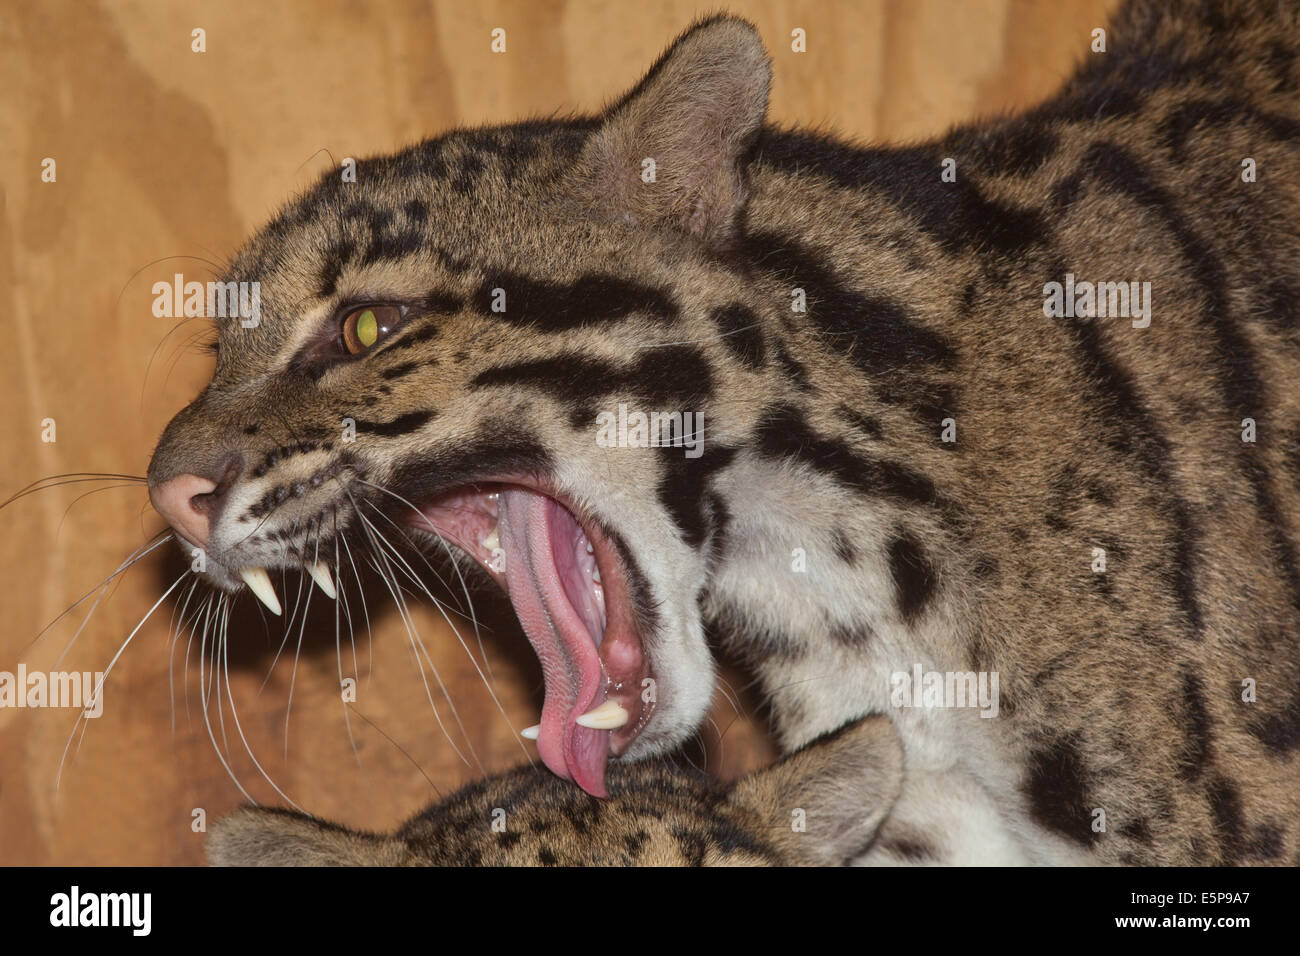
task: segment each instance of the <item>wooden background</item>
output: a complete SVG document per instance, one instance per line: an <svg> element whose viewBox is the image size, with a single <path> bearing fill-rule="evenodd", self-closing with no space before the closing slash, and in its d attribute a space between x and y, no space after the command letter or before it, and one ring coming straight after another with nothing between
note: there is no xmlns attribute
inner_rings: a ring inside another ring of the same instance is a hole
<svg viewBox="0 0 1300 956"><path fill-rule="evenodd" d="M221 260L285 198L328 168L325 147L336 157L389 151L451 127L596 108L632 85L670 39L719 0L420 2L302 0L298 2L0 1L0 499L39 477L83 470L143 475L155 437L207 378L211 359L185 343L203 327L153 317L151 285L179 271L202 282L211 277L202 259ZM359 647L364 679L347 721L338 694L331 619L327 639L308 640L294 674L294 642L261 688L281 636L249 611L236 621L230 685L245 736L268 774L301 807L357 826L389 829L438 792L525 759L510 727L531 724L539 711L540 676L530 650L499 606L486 646L505 720L463 649L424 601L415 618L465 728L439 731L392 600L370 592L377 619L373 643ZM104 714L75 736L58 775L76 715L70 710L0 709L0 864L181 864L201 861L202 835L191 831L193 810L222 814L242 800L217 754L228 750L233 771L259 801L277 799L244 752L226 705L226 743L210 741L202 719L196 657L185 674L183 639L170 666L177 687L174 707L169 689L170 602L163 605L123 653L106 689ZM865 140L905 140L936 134L952 123L1031 103L1049 94L1087 51L1089 31L1103 24L1112 0L803 2L733 0L725 6L756 22L776 62L771 116L778 121L825 127ZM77 501L92 485L70 485L28 497L0 511L0 670L53 669L81 618L72 614L38 639L41 628L162 526L140 485L110 488ZM101 670L183 566L159 552L127 573L64 657L61 668ZM721 694L693 756L726 777L771 759L759 703L733 669L734 703ZM491 54L488 35L497 26L507 30L508 53ZM789 49L794 27L807 30L807 54ZM190 52L193 28L206 29L206 53ZM39 179L45 156L57 160L57 182ZM41 442L44 418L56 419L57 441ZM452 724L448 701L435 694L441 719Z"/></svg>

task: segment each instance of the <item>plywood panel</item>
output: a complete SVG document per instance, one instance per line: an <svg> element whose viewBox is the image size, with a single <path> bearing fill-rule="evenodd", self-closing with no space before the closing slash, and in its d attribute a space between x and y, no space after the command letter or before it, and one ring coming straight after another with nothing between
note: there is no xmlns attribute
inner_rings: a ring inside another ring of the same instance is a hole
<svg viewBox="0 0 1300 956"><path fill-rule="evenodd" d="M57 2L0 1L0 355L0 497L41 476L87 471L141 475L164 423L203 385L211 360L190 346L203 324L156 319L150 311L152 283L179 272L201 280L287 197L340 157L391 150L449 127L595 109L632 84L672 37L716 0L426 2ZM332 616L315 618L299 651L296 632L267 679L283 634L248 606L232 623L228 682L212 686L228 699L210 737L203 722L198 648L169 644L175 602L164 602L124 649L106 689L104 714L76 734L71 711L0 709L0 863L192 863L201 860L201 837L190 828L194 809L223 813L242 799L232 775L260 800L280 800L268 779L304 808L360 826L390 827L437 792L526 758L510 727L532 723L539 708L540 673L525 643L499 606L484 644L502 714L466 650L424 601L412 613L450 695L426 694L405 629L390 600L372 591L373 642L358 649L364 680L353 710L339 701ZM1104 22L1108 0L811 2L753 1L727 5L757 23L775 59L774 120L836 129L860 140L907 140L935 134L951 123L1031 103L1049 94L1086 49L1088 31ZM0 511L0 669L102 669L185 565L158 551L123 575L65 654L82 618L73 613L38 638L42 628L161 527L138 482L57 487ZM695 757L725 776L771 759L761 712L742 672L732 671ZM508 54L489 52L489 32L507 29ZM808 53L790 51L794 27L807 30ZM207 53L191 52L191 30L206 29ZM45 157L57 161L57 182L40 181ZM47 417L56 421L56 442L40 438Z"/></svg>

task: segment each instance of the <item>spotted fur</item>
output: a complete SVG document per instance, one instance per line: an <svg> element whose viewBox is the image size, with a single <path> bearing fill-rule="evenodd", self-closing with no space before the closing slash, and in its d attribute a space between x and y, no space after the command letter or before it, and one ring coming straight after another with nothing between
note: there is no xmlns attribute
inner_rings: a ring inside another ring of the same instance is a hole
<svg viewBox="0 0 1300 956"><path fill-rule="evenodd" d="M700 773L659 761L619 765L611 774L609 799L597 799L539 768L526 766L469 786L433 804L390 835L361 833L287 810L244 808L214 824L208 845L208 860L215 865L531 866L729 866L842 865L866 850L901 786L902 752L889 719L876 715L827 734L774 765L726 787Z"/></svg>
<svg viewBox="0 0 1300 956"><path fill-rule="evenodd" d="M751 664L769 697L780 742L790 751L860 714L888 711L904 744L905 779L866 862L1236 864L1296 861L1300 731L1300 350L1300 68L1296 9L1266 0L1170 3L1128 2L1107 29L1107 43L1054 98L1022 115L971 125L913 147L867 149L763 124L770 67L753 28L731 17L702 22L679 39L636 88L600 116L456 132L359 165L355 184L330 176L285 209L238 254L228 278L262 282L262 324L253 330L223 324L212 385L167 428L149 477L214 471L233 451L247 463L215 521L209 576L231 587L230 568L292 566L356 531L357 500L396 515L379 484L415 501L493 473L540 475L617 542L660 697L628 760L669 750L699 726L714 688L706 630ZM706 411L705 453L597 447L594 419L618 406ZM1044 286L1065 277L1153 284L1151 324L1045 317ZM891 674L923 669L999 674L1000 715L986 720L973 710L892 707ZM312 349L348 306L367 301L403 302L412 318L365 358L322 365ZM337 441L342 420L355 421L357 441ZM1255 161L1258 181L1242 181L1243 159ZM656 181L642 179L645 157L656 159Z"/></svg>

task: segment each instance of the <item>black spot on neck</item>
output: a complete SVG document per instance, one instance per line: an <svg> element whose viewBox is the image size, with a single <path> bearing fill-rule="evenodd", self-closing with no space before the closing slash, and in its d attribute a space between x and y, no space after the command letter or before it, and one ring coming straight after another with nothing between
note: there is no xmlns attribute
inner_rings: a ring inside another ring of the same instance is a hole
<svg viewBox="0 0 1300 956"><path fill-rule="evenodd" d="M1102 836L1092 829L1092 810L1087 795L1089 777L1082 756L1078 737L1072 734L1060 738L1031 756L1027 778L1023 788L1030 802L1033 817L1043 826L1082 845L1095 844Z"/></svg>
<svg viewBox="0 0 1300 956"><path fill-rule="evenodd" d="M710 481L716 473L730 464L737 452L734 448L710 445L706 440L702 446L702 454L696 458L687 458L682 448L658 448L663 460L663 472L657 488L659 500L672 517L683 539L692 547L700 547L709 532L708 512L706 506Z"/></svg>
<svg viewBox="0 0 1300 956"><path fill-rule="evenodd" d="M919 543L908 533L900 532L891 541L888 548L889 567L896 591L896 597L900 611L905 622L913 625L930 602L936 588L937 578L934 569Z"/></svg>

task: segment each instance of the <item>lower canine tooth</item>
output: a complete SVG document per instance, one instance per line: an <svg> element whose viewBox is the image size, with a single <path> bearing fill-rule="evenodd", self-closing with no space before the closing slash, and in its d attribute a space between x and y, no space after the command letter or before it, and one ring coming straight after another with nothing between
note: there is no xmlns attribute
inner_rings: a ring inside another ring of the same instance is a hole
<svg viewBox="0 0 1300 956"><path fill-rule="evenodd" d="M521 731L520 734L523 738L531 740L537 740L540 735L540 725L533 725Z"/></svg>
<svg viewBox="0 0 1300 956"><path fill-rule="evenodd" d="M625 725L629 719L627 711L615 701L607 700L599 706L577 718L576 722L581 726L593 729L604 730L611 730Z"/></svg>
<svg viewBox="0 0 1300 956"><path fill-rule="evenodd" d="M318 561L304 566L305 570L322 591L332 600L337 598L337 592L328 568L324 563Z"/></svg>
<svg viewBox="0 0 1300 956"><path fill-rule="evenodd" d="M277 616L282 615L282 609L268 574L263 568L246 568L239 571L239 575L254 595L270 610Z"/></svg>
<svg viewBox="0 0 1300 956"><path fill-rule="evenodd" d="M499 530L495 526L490 534L482 540L481 544L489 553L500 548Z"/></svg>

